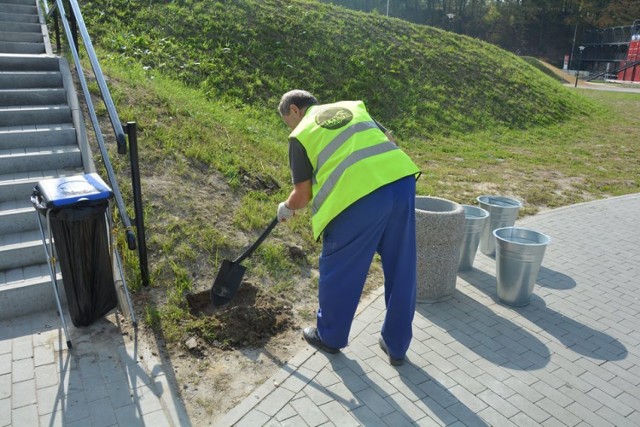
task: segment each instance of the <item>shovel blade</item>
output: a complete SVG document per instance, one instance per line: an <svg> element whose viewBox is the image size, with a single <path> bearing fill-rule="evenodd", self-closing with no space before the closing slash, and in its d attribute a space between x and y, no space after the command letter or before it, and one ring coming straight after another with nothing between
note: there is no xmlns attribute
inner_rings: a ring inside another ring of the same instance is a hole
<svg viewBox="0 0 640 427"><path fill-rule="evenodd" d="M246 268L239 263L235 263L224 259L212 287L210 293L211 304L215 307L220 307L230 302L235 295L242 281Z"/></svg>

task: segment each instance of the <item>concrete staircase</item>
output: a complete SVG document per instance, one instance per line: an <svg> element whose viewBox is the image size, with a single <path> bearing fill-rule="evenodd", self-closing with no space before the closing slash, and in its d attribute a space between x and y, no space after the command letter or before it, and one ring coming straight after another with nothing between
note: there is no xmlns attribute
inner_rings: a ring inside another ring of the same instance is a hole
<svg viewBox="0 0 640 427"><path fill-rule="evenodd" d="M31 191L39 180L94 171L87 144L85 128L68 64L64 58L51 55L51 49L45 25L34 0L0 0L0 319L12 317L55 307L53 288L37 220L37 215L30 201Z"/></svg>

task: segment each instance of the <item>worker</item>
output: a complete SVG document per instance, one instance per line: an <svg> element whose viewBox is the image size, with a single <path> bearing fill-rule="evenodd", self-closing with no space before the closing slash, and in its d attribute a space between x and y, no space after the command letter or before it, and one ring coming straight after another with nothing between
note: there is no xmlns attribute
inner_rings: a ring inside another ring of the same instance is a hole
<svg viewBox="0 0 640 427"><path fill-rule="evenodd" d="M321 105L310 92L293 89L282 96L279 106L280 116L292 131L289 136L289 158L293 188L287 200L279 204L277 211L278 221L286 221L311 201L311 219L314 238L323 242L319 265L318 307L315 326L303 329L303 337L311 345L329 353L336 353L347 345L350 329L375 251L380 254L385 280L385 294L386 314L378 343L392 365L397 366L403 363L412 338L412 326L416 297L415 183L421 172L407 155L398 148L389 131L371 118L362 101L347 101Z"/></svg>

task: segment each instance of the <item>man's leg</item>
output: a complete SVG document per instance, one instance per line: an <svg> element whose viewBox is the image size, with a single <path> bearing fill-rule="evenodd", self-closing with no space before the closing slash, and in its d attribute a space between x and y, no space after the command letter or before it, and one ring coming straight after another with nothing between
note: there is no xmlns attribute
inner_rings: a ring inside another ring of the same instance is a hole
<svg viewBox="0 0 640 427"><path fill-rule="evenodd" d="M384 324L381 332L390 356L397 359L404 359L412 338L412 323L415 311L416 297L416 249L415 226L415 181L413 177L408 177L391 184L394 199L393 206L393 213L390 218L379 245L378 250L381 256L385 280L385 299L387 310Z"/></svg>
<svg viewBox="0 0 640 427"><path fill-rule="evenodd" d="M343 212L328 225L323 235L323 249L319 264L320 275L319 284L319 308L317 318L317 327L321 340L330 347L341 348L347 346L350 329L372 259L391 213L392 193L385 186L362 198Z"/></svg>

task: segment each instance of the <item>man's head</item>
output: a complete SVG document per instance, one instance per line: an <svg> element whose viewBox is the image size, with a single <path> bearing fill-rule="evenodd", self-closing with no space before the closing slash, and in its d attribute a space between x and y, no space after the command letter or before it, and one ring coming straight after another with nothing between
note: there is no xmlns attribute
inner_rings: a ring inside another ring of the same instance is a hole
<svg viewBox="0 0 640 427"><path fill-rule="evenodd" d="M318 104L318 100L313 95L307 91L295 89L288 92L283 95L279 104L278 110L283 120L291 129L295 129L302 119L306 111L309 106Z"/></svg>

